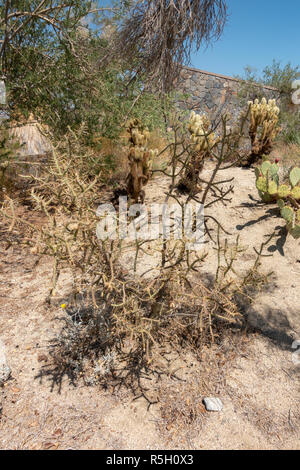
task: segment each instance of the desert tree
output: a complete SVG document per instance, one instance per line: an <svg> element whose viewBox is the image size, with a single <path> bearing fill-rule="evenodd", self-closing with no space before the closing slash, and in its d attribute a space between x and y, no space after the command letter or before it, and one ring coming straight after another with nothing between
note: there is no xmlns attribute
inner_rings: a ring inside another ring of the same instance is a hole
<svg viewBox="0 0 300 470"><path fill-rule="evenodd" d="M179 74L181 65L189 63L193 46L197 50L203 45L219 38L223 30L227 17L225 0L156 0L152 1L144 0L134 2L126 18L120 24L116 38L115 47L120 56L125 54L127 59L137 61L136 73L146 76L149 82L161 91L167 91L171 88Z"/></svg>
<svg viewBox="0 0 300 470"><path fill-rule="evenodd" d="M92 141L92 134L97 130L101 135L116 138L121 122L125 123L134 109L136 117L146 118L147 124L158 121L157 105L159 101L149 93L144 92L142 99L135 100L143 86L141 78L132 82L129 86L132 65L123 56L122 60L113 59L111 52L111 31L115 31L115 25L121 23L130 3L122 0L114 2L108 5L101 1L57 0L12 1L6 0L0 7L0 74L5 76L8 94L8 106L11 119L21 121L32 113L50 127L58 137L66 132L68 127L77 128L84 122L88 125L88 139Z"/></svg>
<svg viewBox="0 0 300 470"><path fill-rule="evenodd" d="M8 105L11 118L21 120L32 112L59 134L66 132L68 126L76 129L83 121L87 122L90 136L96 130L109 136L114 136L120 124L126 123L127 118L138 117L145 121L145 114L149 114L148 125L155 121L152 110L157 108L158 101L154 94L157 90L165 92L171 89L182 65L188 63L193 45L197 48L220 36L226 20L226 5L224 0L211 0L170 2L126 1L122 0L110 3L73 0L5 0L0 8L0 75L5 74L8 91Z"/></svg>

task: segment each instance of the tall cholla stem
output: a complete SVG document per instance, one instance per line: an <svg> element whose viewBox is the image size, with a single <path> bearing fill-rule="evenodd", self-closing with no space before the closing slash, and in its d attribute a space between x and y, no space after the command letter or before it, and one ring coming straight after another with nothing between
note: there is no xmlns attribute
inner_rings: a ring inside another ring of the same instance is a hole
<svg viewBox="0 0 300 470"><path fill-rule="evenodd" d="M152 150L147 148L150 135L148 128L143 125L139 119L133 119L128 122L127 126L128 140L130 145L130 149L128 157L130 169L126 179L128 197L135 203L144 203L145 193L142 189L148 182L152 174L153 159L158 155L158 149Z"/></svg>

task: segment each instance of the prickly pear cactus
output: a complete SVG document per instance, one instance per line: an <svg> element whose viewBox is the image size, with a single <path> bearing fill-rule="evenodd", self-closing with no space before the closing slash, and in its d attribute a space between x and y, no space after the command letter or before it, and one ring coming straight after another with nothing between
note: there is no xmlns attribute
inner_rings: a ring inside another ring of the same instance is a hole
<svg viewBox="0 0 300 470"><path fill-rule="evenodd" d="M296 239L300 238L300 209L295 210L293 207L285 205L284 201L279 199L278 204L281 210L281 215L285 220L287 225L286 226L289 233Z"/></svg>
<svg viewBox="0 0 300 470"><path fill-rule="evenodd" d="M300 238L300 168L296 167L292 169L289 175L289 184L280 184L278 175L279 171L279 166L268 161L265 161L260 167L255 168L256 178L256 186L259 194L262 200L267 203L277 202L280 209L281 215L285 220L288 232L296 239Z"/></svg>
<svg viewBox="0 0 300 470"><path fill-rule="evenodd" d="M261 198L264 202L274 202L277 200L277 196L279 187L279 178L278 174L279 168L276 163L272 164L272 163L268 161L264 161L261 166L255 169L256 177L256 186L258 190L259 194Z"/></svg>
<svg viewBox="0 0 300 470"><path fill-rule="evenodd" d="M290 182L293 188L297 186L297 185L300 181L300 168L296 167L291 170L289 177Z"/></svg>
<svg viewBox="0 0 300 470"><path fill-rule="evenodd" d="M290 193L291 197L295 199L296 201L300 201L300 187L298 186L297 186L293 188Z"/></svg>

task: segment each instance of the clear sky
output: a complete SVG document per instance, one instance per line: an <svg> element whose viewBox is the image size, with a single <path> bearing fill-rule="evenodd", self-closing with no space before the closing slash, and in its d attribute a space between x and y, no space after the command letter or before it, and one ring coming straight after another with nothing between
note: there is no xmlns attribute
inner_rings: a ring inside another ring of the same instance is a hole
<svg viewBox="0 0 300 470"><path fill-rule="evenodd" d="M270 65L274 59L285 65L288 61L294 66L300 64L300 0L227 0L229 15L226 27L220 40L204 51L202 50L192 55L192 66L204 70L231 76L236 75L242 75L244 67L249 65L257 69L259 74L266 65Z"/></svg>

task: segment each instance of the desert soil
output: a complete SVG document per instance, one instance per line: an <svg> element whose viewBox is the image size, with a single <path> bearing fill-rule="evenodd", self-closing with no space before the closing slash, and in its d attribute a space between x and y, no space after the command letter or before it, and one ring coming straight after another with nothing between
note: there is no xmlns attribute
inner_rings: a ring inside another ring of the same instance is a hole
<svg viewBox="0 0 300 470"><path fill-rule="evenodd" d="M0 390L0 449L259 449L300 449L300 361L293 361L292 341L300 340L300 315L299 304L300 282L300 242L285 236L283 221L278 216L275 206L265 206L256 198L253 171L236 168L223 171L222 178L235 177L235 191L226 209L220 204L213 206L213 214L232 235L227 236L229 244L233 245L236 235L240 234L240 245L246 249L237 265L237 271L245 272L256 257L253 247L259 248L266 235L276 231L266 253L273 255L264 259L264 272L273 271L269 285L257 295L253 304L246 312L250 332L232 333L220 344L205 348L197 361L192 354L183 352L171 366L175 371L177 363L180 373L150 380L148 388L155 404L151 405L142 397L134 397L129 389L123 388L116 389L85 385L82 380L72 385L65 376L61 386L50 376L43 374L49 363L49 342L60 331L62 312L58 305L46 306L45 299L48 294L51 275L51 261L46 259L36 265L35 255L27 256L18 248L5 249L5 243L0 241L1 254L0 265L0 337L5 345L7 358L12 371L11 379ZM156 177L148 185L146 203L163 201L168 183L164 178ZM223 412L207 413L202 403L203 396L220 397L224 405ZM203 270L207 273L213 273L216 265L216 257L212 242L208 240L203 249L209 254ZM61 285L67 284L67 275L60 280ZM24 218L29 214L23 209Z"/></svg>

